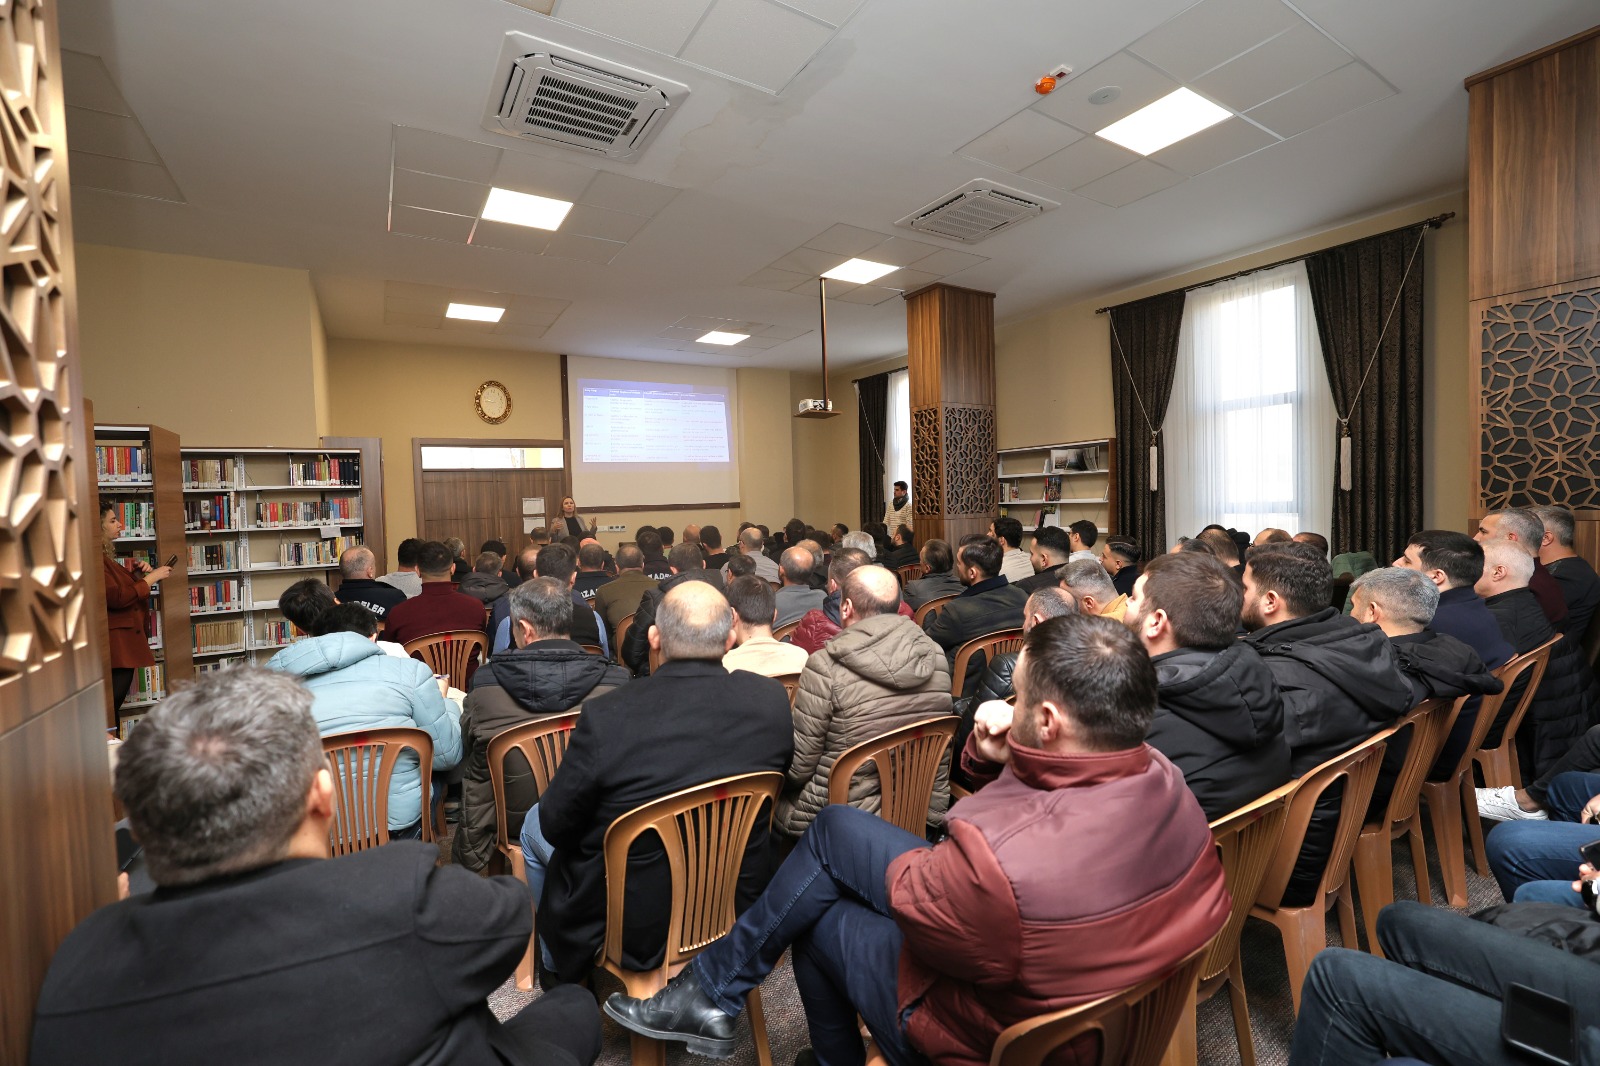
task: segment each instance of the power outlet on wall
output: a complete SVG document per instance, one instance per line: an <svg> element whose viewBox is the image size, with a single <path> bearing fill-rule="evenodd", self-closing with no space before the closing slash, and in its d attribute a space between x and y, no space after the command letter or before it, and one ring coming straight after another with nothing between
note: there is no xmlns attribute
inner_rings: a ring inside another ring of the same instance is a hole
<svg viewBox="0 0 1600 1066"><path fill-rule="evenodd" d="M614 533L617 532L625 532L627 527L619 524L607 524L599 527L601 531Z"/></svg>

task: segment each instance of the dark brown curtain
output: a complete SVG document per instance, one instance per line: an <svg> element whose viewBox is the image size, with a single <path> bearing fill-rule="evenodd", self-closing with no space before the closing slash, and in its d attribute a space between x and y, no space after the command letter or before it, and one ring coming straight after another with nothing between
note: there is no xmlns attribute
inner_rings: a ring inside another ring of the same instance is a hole
<svg viewBox="0 0 1600 1066"><path fill-rule="evenodd" d="M1411 533L1422 527L1423 471L1423 226L1417 226L1330 249L1307 257L1306 264L1323 355L1337 412L1347 419L1351 443L1349 491L1342 490L1336 457L1334 507L1329 538L1334 552L1371 551L1381 564L1398 556Z"/></svg>
<svg viewBox="0 0 1600 1066"><path fill-rule="evenodd" d="M858 440L860 487L861 526L882 520L885 506L883 478L885 473L883 451L887 430L887 413L889 372L858 380L857 385L859 413Z"/></svg>
<svg viewBox="0 0 1600 1066"><path fill-rule="evenodd" d="M1149 558L1166 550L1165 511L1167 483L1164 471L1157 469L1157 491L1152 492L1149 449L1153 441L1152 427L1161 428L1173 386L1185 293L1177 290L1111 308L1110 313L1117 472L1116 532L1134 539ZM1165 450L1163 441L1160 464L1164 466Z"/></svg>

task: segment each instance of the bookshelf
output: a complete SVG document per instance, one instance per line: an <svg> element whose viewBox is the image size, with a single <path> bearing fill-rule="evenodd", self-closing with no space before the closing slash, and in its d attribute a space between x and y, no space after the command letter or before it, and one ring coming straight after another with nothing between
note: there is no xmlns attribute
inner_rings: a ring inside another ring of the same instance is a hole
<svg viewBox="0 0 1600 1066"><path fill-rule="evenodd" d="M168 680L185 678L193 671L189 645L188 584L179 440L176 434L158 426L95 424L96 495L121 506L126 530L115 546L119 559L140 559L155 567L174 555L179 558L173 574L152 589L149 640L156 659L155 666L138 671L119 718L108 708L108 725L118 729L125 720L138 716L166 695Z"/></svg>
<svg viewBox="0 0 1600 1066"><path fill-rule="evenodd" d="M1029 535L1042 525L1068 526L1079 519L1093 520L1103 537L1115 531L1116 497L1116 447L1113 438L1087 440L1002 449L997 450L997 498L1000 514L1018 518Z"/></svg>

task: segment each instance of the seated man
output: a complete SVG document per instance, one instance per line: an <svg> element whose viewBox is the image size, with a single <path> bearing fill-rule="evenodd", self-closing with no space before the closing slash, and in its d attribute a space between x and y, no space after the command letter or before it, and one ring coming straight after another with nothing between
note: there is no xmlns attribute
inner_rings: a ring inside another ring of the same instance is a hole
<svg viewBox="0 0 1600 1066"><path fill-rule="evenodd" d="M732 641L732 614L723 596L709 582L684 581L666 592L647 635L664 660L655 674L588 702L572 734L567 753L548 790L524 821L521 839L527 861L527 880L537 902L545 965L563 981L581 981L591 970L605 933L606 887L603 841L607 829L618 816L667 794L725 777L759 771L783 771L790 761L793 735L788 698L778 682L743 671L726 672L719 661ZM658 838L648 833L630 851L626 890L625 965L634 970L658 967L664 953L670 873ZM741 872L740 906L753 900L769 877L768 834L753 832Z"/></svg>
<svg viewBox="0 0 1600 1066"><path fill-rule="evenodd" d="M974 534L963 537L957 552L956 571L964 587L963 591L924 621L924 629L945 651L952 664L961 646L975 637L1021 626L1027 593L1011 585L1000 572L1002 546L993 538ZM969 664L968 674L974 686L984 664L976 662Z"/></svg>
<svg viewBox="0 0 1600 1066"><path fill-rule="evenodd" d="M789 638L791 643L809 653L816 652L843 629L841 598L844 582L854 570L872 562L865 550L851 547L843 547L835 550L828 571L827 591L821 606L807 612ZM897 610L908 618L913 613L902 602Z"/></svg>
<svg viewBox="0 0 1600 1066"><path fill-rule="evenodd" d="M273 655L266 668L297 676L314 695L312 710L322 735L395 727L419 728L430 735L433 745L432 772L453 768L461 758L460 710L445 698L430 668L418 659L389 656L375 645L376 621L362 606L350 604L336 606L319 617L312 638L299 641ZM400 756L390 781L388 824L391 837L412 838L420 837L422 780L416 756L409 751Z"/></svg>
<svg viewBox="0 0 1600 1066"><path fill-rule="evenodd" d="M775 605L777 614L775 626L782 626L797 621L810 611L821 607L826 597L825 591L811 587L811 578L815 557L807 548L798 545L787 549L780 556L781 586L776 592Z"/></svg>
<svg viewBox="0 0 1600 1066"><path fill-rule="evenodd" d="M1157 708L1146 741L1176 764L1209 820L1216 820L1290 781L1290 748L1284 736L1283 705L1273 674L1252 646L1234 635L1242 604L1242 589L1229 567L1212 555L1186 553L1163 555L1152 561L1137 581L1124 619L1152 657L1158 680Z"/></svg>
<svg viewBox="0 0 1600 1066"><path fill-rule="evenodd" d="M482 602L455 590L452 585L455 562L448 548L435 540L424 544L419 554L419 571L422 583L421 593L390 609L385 621L385 637L397 643L404 644L422 637L448 632L485 629L485 607Z"/></svg>
<svg viewBox="0 0 1600 1066"><path fill-rule="evenodd" d="M793 705L794 754L774 820L780 831L793 839L801 836L828 801L833 764L850 747L902 726L951 713L950 676L944 653L914 622L898 613L899 587L894 573L880 566L856 567L845 580L841 600L842 632L810 657L805 665ZM876 813L882 800L876 772L865 773L851 782L849 804ZM948 768L940 765L928 813L928 824L941 825L949 801Z"/></svg>
<svg viewBox="0 0 1600 1066"><path fill-rule="evenodd" d="M806 579L811 589L825 593L827 585L827 553L818 539L811 537L800 541L797 546L811 553L813 560L812 568Z"/></svg>
<svg viewBox="0 0 1600 1066"><path fill-rule="evenodd" d="M583 989L555 989L501 1024L486 1000L511 975L527 944L531 919L525 889L510 878L483 878L443 865L433 844L399 843L328 860L328 832L337 805L306 688L283 673L241 666L201 676L154 707L120 750L114 785L159 890L100 908L62 942L46 975L33 1022L30 1062L36 1066L330 1063L359 1066L446 1061L588 1066L602 1047L598 1013Z"/></svg>
<svg viewBox="0 0 1600 1066"><path fill-rule="evenodd" d="M1107 617L1119 622L1124 619L1128 597L1117 592L1114 582L1101 564L1093 560L1077 560L1067 564L1061 571L1060 586L1075 597L1082 613Z"/></svg>
<svg viewBox="0 0 1600 1066"><path fill-rule="evenodd" d="M520 583L509 595L509 616L515 647L497 655L475 673L462 711L461 730L466 751L460 822L452 843L453 861L477 872L487 867L495 851L496 810L487 757L489 742L503 730L582 707L585 700L607 693L630 680L625 668L585 651L569 637L573 613L570 589L554 577L539 577ZM505 795L508 838L517 839L525 813L538 800L530 769L522 755L514 751L506 759Z"/></svg>
<svg viewBox="0 0 1600 1066"><path fill-rule="evenodd" d="M930 600L960 594L964 587L954 569L954 555L948 542L939 539L925 541L920 554L921 560L926 570L925 577L907 582L904 588L904 598L909 607L914 611Z"/></svg>
<svg viewBox="0 0 1600 1066"><path fill-rule="evenodd" d="M1130 538L1118 536L1107 538L1098 559L1111 577L1117 593L1123 595L1131 595L1135 583L1142 572L1140 565L1142 553L1138 545Z"/></svg>
<svg viewBox="0 0 1600 1066"><path fill-rule="evenodd" d="M418 570L420 552L424 542L416 538L407 538L402 540L397 549L397 568L376 580L401 590L408 599L421 594L421 582Z"/></svg>
<svg viewBox="0 0 1600 1066"><path fill-rule="evenodd" d="M648 640L648 631L655 622L656 613L665 595L672 589L689 582L706 583L720 593L725 586L721 575L704 569L703 557L696 544L675 546L669 558L670 576L659 583L658 587L644 591L634 615L634 623L619 650L620 660L638 676L644 676L650 673L649 654L652 646Z"/></svg>
<svg viewBox="0 0 1600 1066"><path fill-rule="evenodd" d="M1098 528L1092 520L1080 519L1067 526L1071 552L1068 562L1096 560L1092 549L1099 536Z"/></svg>
<svg viewBox="0 0 1600 1066"><path fill-rule="evenodd" d="M475 558L472 571L459 582L457 591L474 598L487 607L505 595L511 586L501 577L502 556L490 551L484 551Z"/></svg>
<svg viewBox="0 0 1600 1066"><path fill-rule="evenodd" d="M1009 583L1015 584L1033 577L1035 573L1029 554L1021 550L1022 526L1020 521L1011 517L1001 517L991 521L988 535L999 542L1002 550L1000 574L1006 577Z"/></svg>
<svg viewBox="0 0 1600 1066"><path fill-rule="evenodd" d="M808 656L804 649L776 640L773 635L773 621L776 615L775 592L768 583L752 574L733 578L728 584L726 595L734 614L735 644L721 659L727 670L744 670L770 677L783 677L798 674L805 668Z"/></svg>
<svg viewBox="0 0 1600 1066"><path fill-rule="evenodd" d="M618 573L614 579L599 587L595 593L593 607L602 617L612 635L624 619L635 613L645 590L658 587L659 581L644 574L642 553L637 546L630 545L619 548L616 557ZM615 652L620 655L620 647Z"/></svg>
<svg viewBox="0 0 1600 1066"><path fill-rule="evenodd" d="M646 576L661 580L671 576L670 566L667 561L661 538L655 527L643 526L636 534L635 542L643 555L642 570Z"/></svg>
<svg viewBox="0 0 1600 1066"><path fill-rule="evenodd" d="M1600 772L1566 772L1558 773L1538 794L1548 820L1511 820L1493 826L1485 841L1489 866L1506 900L1554 902L1579 905L1578 894L1571 890L1580 847L1600 840Z"/></svg>
<svg viewBox="0 0 1600 1066"><path fill-rule="evenodd" d="M1565 507L1541 506L1530 509L1543 521L1545 532L1539 547L1538 556L1540 563L1554 580L1560 591L1568 610L1565 633L1580 645L1585 644L1596 608L1600 606L1600 576L1586 559L1575 552L1574 541L1576 527L1573 513Z"/></svg>
<svg viewBox="0 0 1600 1066"><path fill-rule="evenodd" d="M1013 583L1030 594L1040 588L1053 587L1059 585L1060 573L1071 552L1068 535L1058 527L1046 526L1035 532L1029 556L1034 573L1028 578Z"/></svg>
<svg viewBox="0 0 1600 1066"><path fill-rule="evenodd" d="M1326 538L1319 533L1308 531L1302 531L1293 536L1292 541L1309 545L1326 557L1330 557L1330 545Z"/></svg>
<svg viewBox="0 0 1600 1066"><path fill-rule="evenodd" d="M596 597L600 588L614 580L613 575L606 573L606 552L598 541L589 540L582 543L577 556L578 569L574 582L573 589L591 609L596 609Z"/></svg>
<svg viewBox="0 0 1600 1066"><path fill-rule="evenodd" d="M552 543L535 550L526 550L517 558L516 569L524 581L539 577L551 577L568 585L572 611L572 619L569 635L575 643L599 646L608 658L612 655L608 636L598 614L574 588L577 577L577 553L566 544ZM490 613L488 625L492 653L498 655L512 647L512 632L509 618L510 606L508 599L503 597L494 603Z"/></svg>
<svg viewBox="0 0 1600 1066"><path fill-rule="evenodd" d="M1015 1022L1099 998L1160 975L1206 943L1226 921L1230 905L1206 820L1174 767L1142 742L1155 706L1155 678L1147 656L1127 630L1107 620L1073 615L1046 620L1029 631L1017 670L1017 708L991 704L960 757L983 788L950 810L948 838L936 846L847 805L825 808L758 901L662 991L647 1001L613 994L606 1012L633 1033L687 1042L691 1051L720 1057L733 1051L736 1015L789 945L816 1058L822 1064L862 1062L858 1013L889 1063L986 1063L999 1032ZM1107 810L1160 812L1160 817L1106 817ZM1087 1056L1096 1041L1092 1033L1078 1046Z"/></svg>
<svg viewBox="0 0 1600 1066"><path fill-rule="evenodd" d="M380 622L384 620L390 608L406 601L408 595L395 586L374 580L376 560L372 551L363 545L347 548L339 557L341 580L336 596L339 602L358 604L368 609Z"/></svg>
<svg viewBox="0 0 1600 1066"><path fill-rule="evenodd" d="M713 524L701 527L699 539L705 559L705 569L712 571L720 571L727 561L729 555L723 550L722 535L719 528Z"/></svg>
<svg viewBox="0 0 1600 1066"><path fill-rule="evenodd" d="M892 570L915 564L920 560L915 545L914 532L909 525L901 524L892 529L891 540L892 549L882 561L882 565Z"/></svg>
<svg viewBox="0 0 1600 1066"><path fill-rule="evenodd" d="M739 553L753 560L756 574L771 583L777 583L780 579L780 572L777 563L763 553L763 549L765 538L758 526L752 526L741 531L736 541Z"/></svg>
<svg viewBox="0 0 1600 1066"><path fill-rule="evenodd" d="M1545 531L1542 519L1531 510L1522 508L1508 508L1490 512L1483 517L1473 535L1479 543L1506 542L1514 544L1533 559L1533 567L1527 585L1534 595L1551 626L1558 632L1564 630L1567 619L1567 607L1559 586L1540 561L1539 554Z"/></svg>

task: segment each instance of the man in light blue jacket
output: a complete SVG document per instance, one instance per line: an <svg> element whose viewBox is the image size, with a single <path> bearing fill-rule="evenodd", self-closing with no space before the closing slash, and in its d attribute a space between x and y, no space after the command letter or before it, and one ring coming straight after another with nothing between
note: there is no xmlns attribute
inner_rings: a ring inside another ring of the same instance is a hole
<svg viewBox="0 0 1600 1066"><path fill-rule="evenodd" d="M448 770L459 762L462 754L459 709L445 700L430 668L417 659L390 657L375 642L377 619L358 604L343 604L325 611L314 623L314 634L277 653L266 666L299 677L314 696L312 711L322 735L361 730L400 727L421 728L433 739L433 771ZM408 752L402 756L391 779L388 818L391 839L421 836L421 777L416 757Z"/></svg>

